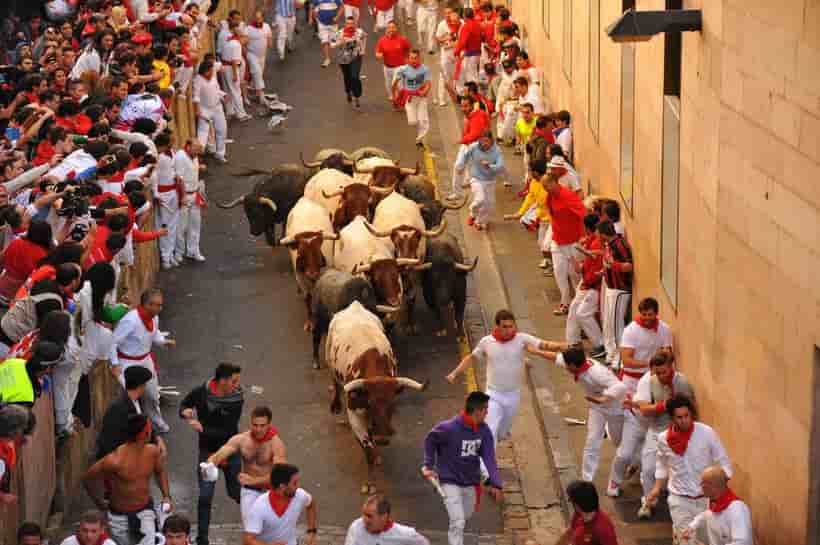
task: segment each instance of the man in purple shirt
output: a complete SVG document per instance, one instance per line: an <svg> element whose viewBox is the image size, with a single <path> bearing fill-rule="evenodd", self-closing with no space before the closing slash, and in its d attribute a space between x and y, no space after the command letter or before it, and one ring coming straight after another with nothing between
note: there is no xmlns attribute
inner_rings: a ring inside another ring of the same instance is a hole
<svg viewBox="0 0 820 545"><path fill-rule="evenodd" d="M503 499L502 484L497 467L492 433L485 420L488 411L489 395L476 391L469 394L461 414L437 424L425 437L425 453L422 471L425 478L440 481L445 505L449 518L448 545L463 545L463 535L466 522L472 515L480 497L481 478L480 459L485 463L489 477L485 484L489 484L489 493L497 502Z"/></svg>

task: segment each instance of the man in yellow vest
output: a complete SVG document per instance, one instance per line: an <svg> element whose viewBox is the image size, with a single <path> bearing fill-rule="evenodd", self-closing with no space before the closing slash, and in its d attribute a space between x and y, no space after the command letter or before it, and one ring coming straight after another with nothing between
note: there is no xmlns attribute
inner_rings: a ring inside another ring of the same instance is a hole
<svg viewBox="0 0 820 545"><path fill-rule="evenodd" d="M40 341L35 346L31 357L27 360L19 358L10 358L0 363L0 398L4 402L32 406L41 393L42 389L40 381L62 357L63 349L55 343L47 341Z"/></svg>

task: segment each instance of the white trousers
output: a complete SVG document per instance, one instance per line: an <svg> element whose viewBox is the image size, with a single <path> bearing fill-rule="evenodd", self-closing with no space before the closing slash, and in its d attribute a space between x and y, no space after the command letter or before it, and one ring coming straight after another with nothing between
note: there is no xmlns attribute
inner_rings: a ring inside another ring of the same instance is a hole
<svg viewBox="0 0 820 545"><path fill-rule="evenodd" d="M520 403L520 390L509 392L500 392L488 388L486 394L490 397L486 422L492 432L496 444L510 434L513 418L517 413Z"/></svg>
<svg viewBox="0 0 820 545"><path fill-rule="evenodd" d="M447 91L447 86L452 84L455 68L455 62L456 62L451 50L447 51L442 50L440 57L440 72L437 89L437 97L439 103L448 103L449 94Z"/></svg>
<svg viewBox="0 0 820 545"><path fill-rule="evenodd" d="M277 34L277 49L280 59L284 59L286 52L286 46L290 46L292 49L294 42L294 35L296 23L296 19L295 15L291 17L285 17L278 15L276 16Z"/></svg>
<svg viewBox="0 0 820 545"><path fill-rule="evenodd" d="M555 279L561 294L561 304L568 305L572 302L571 286L575 286L580 282L579 275L575 270L574 263L577 256L577 252L572 244L559 245L553 239L551 247Z"/></svg>
<svg viewBox="0 0 820 545"><path fill-rule="evenodd" d="M698 515L707 509L709 501L708 498L695 499L670 493L668 497L668 505L673 528L673 545L686 545L693 542L690 540L683 540L681 534L689 525L694 519Z"/></svg>
<svg viewBox="0 0 820 545"><path fill-rule="evenodd" d="M619 350L626 317L630 306L631 293L627 291L612 289L604 285L603 290L602 311L601 309L604 345L607 353L606 360L611 364L619 362L620 358Z"/></svg>
<svg viewBox="0 0 820 545"><path fill-rule="evenodd" d="M547 253L550 252L552 237L551 223L543 220L539 225L537 240L539 250L543 253ZM534 208L537 205L533 205Z"/></svg>
<svg viewBox="0 0 820 545"><path fill-rule="evenodd" d="M248 115L244 108L244 103L241 88L241 84L244 77L246 66L243 60L238 69L238 80L235 76L235 67L229 67L224 76L226 86L225 90L227 95L226 106L226 112L228 116L235 115L239 117L245 117Z"/></svg>
<svg viewBox="0 0 820 545"><path fill-rule="evenodd" d="M175 252L178 257L187 256L191 257L200 255L200 248L199 248L201 224L201 209L194 201L194 195L186 195L185 202L179 211L179 222L177 233Z"/></svg>
<svg viewBox="0 0 820 545"><path fill-rule="evenodd" d="M480 180L473 177L470 182L470 186L473 194L473 199L470 208L470 214L475 218L475 222L482 226L486 226L491 216L495 209L495 180Z"/></svg>
<svg viewBox="0 0 820 545"><path fill-rule="evenodd" d="M586 442L583 450L582 467L582 480L593 481L598 468L605 429L607 430L611 439L616 447L621 444L624 421L623 411L615 411L591 405L588 412Z"/></svg>
<svg viewBox="0 0 820 545"><path fill-rule="evenodd" d="M246 54L248 68L251 78L251 85L254 90L262 90L265 88L264 75L265 57L259 57L248 51Z"/></svg>
<svg viewBox="0 0 820 545"><path fill-rule="evenodd" d="M399 67L388 67L385 65L383 69L385 88L387 95L387 97L392 99L392 86L395 74Z"/></svg>
<svg viewBox="0 0 820 545"><path fill-rule="evenodd" d="M451 484L443 484L441 485L445 495L444 502L449 517L448 542L449 545L463 545L464 530L467 521L472 515L475 509L476 495L475 487L471 486L463 487Z"/></svg>
<svg viewBox="0 0 820 545"><path fill-rule="evenodd" d="M645 438L641 452L641 472L640 479L644 495L654 487L655 483L655 474L658 439L658 432L649 428L645 434Z"/></svg>
<svg viewBox="0 0 820 545"><path fill-rule="evenodd" d="M419 44L426 45L426 50L432 53L435 49L435 37L437 22L437 15L438 11L436 8L430 9L423 6L418 6L416 13L417 22L418 40Z"/></svg>
<svg viewBox="0 0 820 545"><path fill-rule="evenodd" d="M122 372L120 375L120 383L125 386L124 378L126 369L135 365L140 365L151 371L152 377L146 384L146 389L143 395L143 405L146 416L151 419L158 432L166 432L169 428L161 413L158 377L153 359L150 355L142 360L137 361L120 358L120 362L122 366Z"/></svg>
<svg viewBox="0 0 820 545"><path fill-rule="evenodd" d="M395 4L403 11L403 15L408 21L413 19L414 4L414 0L400 0Z"/></svg>
<svg viewBox="0 0 820 545"><path fill-rule="evenodd" d="M113 514L109 511L107 515L109 528L111 537L118 545L155 545L157 532L156 525L157 518L154 509L144 509L137 514L140 524L140 530L143 535L142 539L138 541L135 540L136 536L132 536L129 530L128 519L126 515Z"/></svg>
<svg viewBox="0 0 820 545"><path fill-rule="evenodd" d="M158 198L159 204L156 211L155 221L157 229L164 227L168 229L168 235L164 236L159 239L159 247L161 260L165 263L172 259L176 245L178 225L180 216L179 209L178 196L176 190L162 192Z"/></svg>
<svg viewBox="0 0 820 545"><path fill-rule="evenodd" d="M395 5L388 10L384 11L377 10L376 15L375 30L376 32L384 30L386 27L388 22L393 21L395 17Z"/></svg>
<svg viewBox="0 0 820 545"><path fill-rule="evenodd" d="M423 139L428 132L430 126L428 108L428 97L412 96L405 106L408 124L417 127L417 140Z"/></svg>
<svg viewBox="0 0 820 545"><path fill-rule="evenodd" d="M251 508L256 500L258 498L266 492L243 487L241 488L240 499L240 511L243 525L243 529L247 527L247 517L250 512Z"/></svg>
<svg viewBox="0 0 820 545"><path fill-rule="evenodd" d="M464 144L460 144L458 149L456 158L453 164L452 185L452 193L460 196L463 192L463 186L466 169L460 171L456 169L455 165L461 161L463 155L467 152L468 146Z"/></svg>
<svg viewBox="0 0 820 545"><path fill-rule="evenodd" d="M599 309L599 292L595 289L582 289L579 282L575 295L570 306L566 326L566 341L570 344L580 343L582 329L594 347L600 347L603 342L601 329L596 318L596 314Z"/></svg>
<svg viewBox="0 0 820 545"><path fill-rule="evenodd" d="M345 18L350 17L354 17L357 25L359 24L360 8L346 4L344 6L344 14Z"/></svg>
<svg viewBox="0 0 820 545"><path fill-rule="evenodd" d="M644 419L636 416L630 411L624 411L624 422L621 442L613 459L610 477L610 482L617 484L619 486L623 483L627 467L631 464L636 463L645 437L647 433L647 426ZM649 489L644 489L644 495L648 494Z"/></svg>
<svg viewBox="0 0 820 545"><path fill-rule="evenodd" d="M201 146L221 158L225 158L226 146L225 141L227 134L227 124L224 110L221 107L213 112L207 112L207 119L200 116L197 120L197 139ZM215 147L209 145L209 136L211 128L213 126L214 134Z"/></svg>
<svg viewBox="0 0 820 545"><path fill-rule="evenodd" d="M480 55L475 55L471 56L465 56L462 61L461 68L458 80L456 83L456 88L459 95L464 94L464 85L468 82L474 82L478 83Z"/></svg>
<svg viewBox="0 0 820 545"><path fill-rule="evenodd" d="M514 101L509 101L504 103L501 109L502 111L498 117L497 122L497 136L506 141L512 140L515 135L515 125L519 115L516 109L517 105Z"/></svg>

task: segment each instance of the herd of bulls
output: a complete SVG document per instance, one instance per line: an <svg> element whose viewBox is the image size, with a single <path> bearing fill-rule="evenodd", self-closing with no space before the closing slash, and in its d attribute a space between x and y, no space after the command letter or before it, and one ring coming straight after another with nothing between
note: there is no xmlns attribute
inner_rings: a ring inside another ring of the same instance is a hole
<svg viewBox="0 0 820 545"><path fill-rule="evenodd" d="M395 398L406 387L422 391L427 385L398 375L396 359L386 332L398 326L412 333L417 333L413 310L419 288L438 321L437 337L446 335L452 308L457 335L462 335L466 293L466 274L475 268L476 260L467 265L455 237L445 232L444 211L463 207L467 203L445 204L436 198L434 185L416 169L402 168L381 149L366 146L349 154L335 148L319 151L313 161L278 166L269 173L256 173L252 191L230 202L217 204L224 209L243 205L253 236L264 234L270 246L284 245L289 251L299 293L303 296L308 315L304 328L313 334L313 367L318 369L321 338L326 335L325 359L333 374L331 412L340 413L344 405L352 430L365 451L369 476L361 491L366 493L374 490L369 474L380 459L375 446L387 444L394 431L390 424ZM277 239L277 224L284 224L284 237Z"/></svg>

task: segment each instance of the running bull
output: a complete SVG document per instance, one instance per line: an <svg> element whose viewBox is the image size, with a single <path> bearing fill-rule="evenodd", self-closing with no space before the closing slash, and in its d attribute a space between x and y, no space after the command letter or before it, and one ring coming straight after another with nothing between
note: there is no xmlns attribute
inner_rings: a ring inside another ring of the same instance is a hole
<svg viewBox="0 0 820 545"><path fill-rule="evenodd" d="M397 185L395 190L399 193L419 204L420 211L427 229L432 229L441 223L446 210L460 210L466 203L469 197L465 194L460 204L445 202L436 199L434 186L425 176L419 175L409 175L401 183Z"/></svg>
<svg viewBox="0 0 820 545"><path fill-rule="evenodd" d="M337 232L353 220L358 215L369 216L372 196L376 194L386 195L392 192L392 188L373 188L343 173L330 169L324 169L311 178L305 187L304 195L325 207Z"/></svg>
<svg viewBox="0 0 820 545"><path fill-rule="evenodd" d="M430 241L427 246L426 265L430 266L424 271L422 282L424 299L435 315L438 321L439 329L435 331L435 336L446 336L448 322L452 323L449 319L449 311L452 306L455 321L457 336L461 338L464 334L464 316L466 300L466 275L477 267L477 256L471 265L466 264L457 241L453 235L448 233Z"/></svg>
<svg viewBox="0 0 820 545"><path fill-rule="evenodd" d="M305 161L300 152L300 158L304 167L310 169L314 175L321 169L334 169L345 173L352 176L354 163L348 154L341 149L329 148L318 151L312 161Z"/></svg>
<svg viewBox="0 0 820 545"><path fill-rule="evenodd" d="M380 319L355 300L350 306L335 315L330 323L325 352L328 364L333 374L331 412L337 414L345 407L352 431L364 450L368 467L367 481L362 486L362 493L374 493L375 488L372 482L372 468L382 463L376 445L387 445L395 431L391 424L396 398L406 386L418 391L423 391L427 385L408 378L397 376L397 361Z"/></svg>

